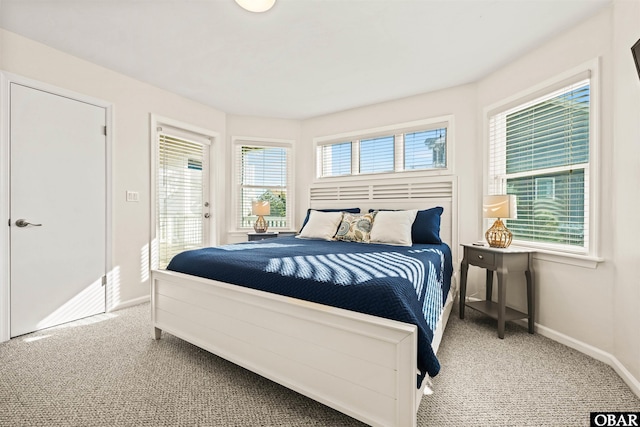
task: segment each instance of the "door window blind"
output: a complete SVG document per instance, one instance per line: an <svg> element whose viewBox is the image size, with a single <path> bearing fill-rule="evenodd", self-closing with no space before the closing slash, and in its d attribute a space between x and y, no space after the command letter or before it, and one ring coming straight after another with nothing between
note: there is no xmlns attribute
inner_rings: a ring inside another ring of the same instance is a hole
<svg viewBox="0 0 640 427"><path fill-rule="evenodd" d="M274 147L238 144L236 156L239 188L239 200L237 225L240 229L252 227L257 218L252 212L252 201L268 201L270 205L270 214L264 218L267 222L269 228L289 228L290 218L289 208L287 201L289 183L290 155L290 149L285 147Z"/></svg>
<svg viewBox="0 0 640 427"><path fill-rule="evenodd" d="M205 159L205 146L199 143L161 133L159 137L157 193L158 247L159 268L165 268L173 256L185 250L197 248L204 246L204 190L203 169L206 165Z"/></svg>
<svg viewBox="0 0 640 427"><path fill-rule="evenodd" d="M589 187L590 145L590 80L582 80L529 102L491 116L489 122L490 133L489 194L516 194L518 219L508 219L507 224L517 240L587 249L589 241Z"/></svg>

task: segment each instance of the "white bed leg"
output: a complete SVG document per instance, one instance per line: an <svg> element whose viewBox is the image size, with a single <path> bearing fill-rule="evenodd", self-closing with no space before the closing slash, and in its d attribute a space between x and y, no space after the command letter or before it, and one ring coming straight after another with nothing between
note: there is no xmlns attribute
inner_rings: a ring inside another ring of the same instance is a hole
<svg viewBox="0 0 640 427"><path fill-rule="evenodd" d="M434 393L433 384L433 382L431 378L427 376L425 379L424 386L423 394L426 395L430 395Z"/></svg>
<svg viewBox="0 0 640 427"><path fill-rule="evenodd" d="M154 340L158 340L161 338L161 334L162 330L156 327L153 327L153 329L152 336Z"/></svg>

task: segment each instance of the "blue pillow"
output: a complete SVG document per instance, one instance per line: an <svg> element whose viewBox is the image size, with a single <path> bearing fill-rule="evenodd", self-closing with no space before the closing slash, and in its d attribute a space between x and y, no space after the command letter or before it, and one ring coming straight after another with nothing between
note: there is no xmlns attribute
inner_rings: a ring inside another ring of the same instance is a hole
<svg viewBox="0 0 640 427"><path fill-rule="evenodd" d="M441 244L440 231L441 216L443 212L443 207L435 207L425 210L419 210L413 223L411 232L412 238L412 243L435 244ZM370 208L369 212L373 212L374 210Z"/></svg>
<svg viewBox="0 0 640 427"><path fill-rule="evenodd" d="M323 212L341 212L356 213L360 213L360 208L347 208L345 209L309 209L308 208L307 213L300 230L301 231L309 220L310 212L313 210L315 210Z"/></svg>
<svg viewBox="0 0 640 427"><path fill-rule="evenodd" d="M430 209L418 211L417 215L412 227L412 243L418 243L441 244L442 242L440 235L441 214L443 213L443 207L436 207Z"/></svg>

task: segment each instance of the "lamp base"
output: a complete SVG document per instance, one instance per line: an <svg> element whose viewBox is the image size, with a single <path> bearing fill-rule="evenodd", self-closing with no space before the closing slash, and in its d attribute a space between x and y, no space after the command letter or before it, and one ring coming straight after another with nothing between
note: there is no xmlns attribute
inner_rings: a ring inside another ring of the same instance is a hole
<svg viewBox="0 0 640 427"><path fill-rule="evenodd" d="M254 224L254 229L256 233L264 233L268 230L268 225L266 221L262 215L259 215L255 223Z"/></svg>
<svg viewBox="0 0 640 427"><path fill-rule="evenodd" d="M490 247L502 248L506 248L511 245L512 239L512 234L508 228L503 223L499 217L494 223L491 228L488 229L485 234L485 237Z"/></svg>

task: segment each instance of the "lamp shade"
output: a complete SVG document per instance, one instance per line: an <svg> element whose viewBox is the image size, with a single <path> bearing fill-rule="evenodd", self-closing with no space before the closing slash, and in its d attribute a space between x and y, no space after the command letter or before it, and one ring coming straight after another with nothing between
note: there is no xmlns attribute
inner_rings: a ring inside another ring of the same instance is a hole
<svg viewBox="0 0 640 427"><path fill-rule="evenodd" d="M517 218L517 214L516 195L491 195L489 196L484 196L483 201L483 218Z"/></svg>
<svg viewBox="0 0 640 427"><path fill-rule="evenodd" d="M262 216L266 216L270 215L270 203L267 201L253 201L252 204L252 213L253 215Z"/></svg>

